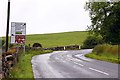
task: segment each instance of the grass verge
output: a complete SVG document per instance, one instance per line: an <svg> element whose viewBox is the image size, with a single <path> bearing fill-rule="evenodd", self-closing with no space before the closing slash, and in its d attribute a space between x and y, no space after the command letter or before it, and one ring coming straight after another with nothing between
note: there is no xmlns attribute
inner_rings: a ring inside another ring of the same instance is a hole
<svg viewBox="0 0 120 80"><path fill-rule="evenodd" d="M114 56L110 54L106 53L102 53L102 55L98 55L95 53L92 53L84 55L89 58L91 58L104 61L115 63L119 63L120 65L120 58L119 60L118 56Z"/></svg>
<svg viewBox="0 0 120 80"><path fill-rule="evenodd" d="M109 62L116 63L120 64L120 55L119 50L120 46L119 48L118 45L114 45L102 44L104 45L99 45L94 48L92 52L92 53L84 55L87 57L95 59Z"/></svg>
<svg viewBox="0 0 120 80"><path fill-rule="evenodd" d="M42 50L37 50L33 51L35 50L31 50L25 53L23 53L19 56L19 60L18 64L15 65L10 71L10 76L9 74L8 78L30 78L34 80L34 78L32 68L31 61L32 57L36 55L48 53L53 52L50 50L46 50L40 51Z"/></svg>

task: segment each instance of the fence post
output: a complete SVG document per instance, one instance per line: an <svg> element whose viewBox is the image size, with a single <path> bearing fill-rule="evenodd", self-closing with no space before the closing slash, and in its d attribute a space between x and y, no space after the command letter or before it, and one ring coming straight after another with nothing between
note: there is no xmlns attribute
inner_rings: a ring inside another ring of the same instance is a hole
<svg viewBox="0 0 120 80"><path fill-rule="evenodd" d="M81 49L81 46L79 44L79 49Z"/></svg>
<svg viewBox="0 0 120 80"><path fill-rule="evenodd" d="M65 47L64 45L64 49L65 51Z"/></svg>

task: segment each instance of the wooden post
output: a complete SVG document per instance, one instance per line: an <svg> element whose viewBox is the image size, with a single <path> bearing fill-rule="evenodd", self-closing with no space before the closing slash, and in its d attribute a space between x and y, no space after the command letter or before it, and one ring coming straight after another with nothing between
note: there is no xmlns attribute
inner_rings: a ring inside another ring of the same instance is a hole
<svg viewBox="0 0 120 80"><path fill-rule="evenodd" d="M64 45L64 49L65 51L65 47Z"/></svg>
<svg viewBox="0 0 120 80"><path fill-rule="evenodd" d="M8 0L8 5L7 18L7 23L6 36L6 48L5 50L7 53L8 49L8 41L9 29L9 24L10 12L10 0Z"/></svg>
<svg viewBox="0 0 120 80"><path fill-rule="evenodd" d="M79 44L79 49L81 49L81 46Z"/></svg>

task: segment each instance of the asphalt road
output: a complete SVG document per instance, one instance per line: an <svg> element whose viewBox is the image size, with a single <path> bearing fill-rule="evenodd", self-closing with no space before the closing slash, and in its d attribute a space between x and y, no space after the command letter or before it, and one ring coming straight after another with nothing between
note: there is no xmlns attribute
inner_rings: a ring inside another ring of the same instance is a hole
<svg viewBox="0 0 120 80"><path fill-rule="evenodd" d="M91 59L84 57L84 54L90 53L92 50L90 49L86 49L88 50L79 50L63 51L56 51L52 53L48 54L34 56L31 61L32 63L33 70L34 74L34 78L118 78L118 64L115 64L107 62Z"/></svg>

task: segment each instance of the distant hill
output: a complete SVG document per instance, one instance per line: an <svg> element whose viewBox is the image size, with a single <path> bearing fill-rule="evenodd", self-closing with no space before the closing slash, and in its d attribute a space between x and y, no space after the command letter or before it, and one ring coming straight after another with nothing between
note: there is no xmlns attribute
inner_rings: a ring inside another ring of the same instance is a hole
<svg viewBox="0 0 120 80"><path fill-rule="evenodd" d="M45 34L39 34L27 35L26 40L26 45L31 44L32 47L32 44L36 42L41 43L43 47L51 47L58 46L73 45L74 44L81 45L86 38L88 34L87 33L89 32L81 31L77 31L73 32L67 32L59 33Z"/></svg>
<svg viewBox="0 0 120 80"><path fill-rule="evenodd" d="M30 44L32 47L33 43L37 43L35 42L40 43L41 43L44 48L48 47L63 46L77 44L78 45L82 45L83 41L85 40L88 35L87 33L89 32L83 31L76 31L74 32L68 32L58 33L44 34L37 34L27 35L26 38L26 45ZM5 37L1 37L4 39L5 39Z"/></svg>

